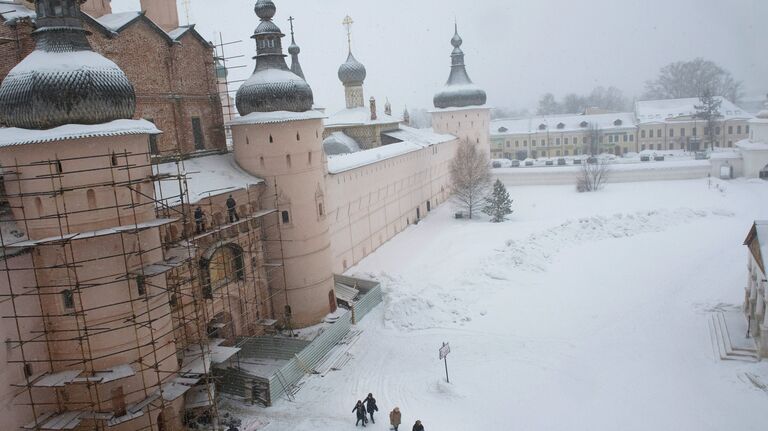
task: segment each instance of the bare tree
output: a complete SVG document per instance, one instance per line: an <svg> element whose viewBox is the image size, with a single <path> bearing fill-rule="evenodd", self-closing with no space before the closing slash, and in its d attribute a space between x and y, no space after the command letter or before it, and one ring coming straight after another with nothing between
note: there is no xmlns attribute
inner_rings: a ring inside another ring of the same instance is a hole
<svg viewBox="0 0 768 431"><path fill-rule="evenodd" d="M582 164L577 180L577 191L581 193L586 192L594 192L600 190L607 179L609 171L609 166L606 161L597 159L592 162L586 162Z"/></svg>
<svg viewBox="0 0 768 431"><path fill-rule="evenodd" d="M555 96L551 93L546 93L540 99L537 111L537 115L551 115L558 114L562 113L562 106L556 101Z"/></svg>
<svg viewBox="0 0 768 431"><path fill-rule="evenodd" d="M643 98L650 99L665 99L698 97L703 94L705 89L709 89L716 95L722 96L737 104L741 96L742 83L734 79L730 72L722 68L713 62L702 58L697 58L691 61L681 61L670 64L661 69L658 77L654 80L646 82L646 90Z"/></svg>
<svg viewBox="0 0 768 431"><path fill-rule="evenodd" d="M473 213L483 205L487 196L491 182L491 176L488 158L486 154L468 141L464 141L460 143L455 157L452 161L450 167L450 173L452 192L452 199L456 205L466 212L469 218L473 218Z"/></svg>
<svg viewBox="0 0 768 431"><path fill-rule="evenodd" d="M705 121L706 120L705 135L712 151L714 149L715 139L715 129L720 118L722 117L719 109L722 103L721 99L715 96L712 90L708 88L706 88L700 98L700 105L695 106L696 112L695 116Z"/></svg>

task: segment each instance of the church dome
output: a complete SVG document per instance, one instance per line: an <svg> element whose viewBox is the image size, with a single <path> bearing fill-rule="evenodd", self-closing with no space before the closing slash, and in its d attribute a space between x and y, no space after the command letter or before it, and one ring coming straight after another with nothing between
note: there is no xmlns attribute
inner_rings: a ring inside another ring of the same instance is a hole
<svg viewBox="0 0 768 431"><path fill-rule="evenodd" d="M236 104L239 114L244 116L254 112L270 112L279 111L302 112L311 110L314 102L312 89L305 80L290 70L285 61L285 56L282 50L282 32L271 20L276 11L274 3L270 0L258 0L255 10L261 21L253 37L257 43L256 67L253 74L238 90L236 96Z"/></svg>
<svg viewBox="0 0 768 431"><path fill-rule="evenodd" d="M763 120L768 119L768 109L762 109L756 116L756 118Z"/></svg>
<svg viewBox="0 0 768 431"><path fill-rule="evenodd" d="M364 65L355 59L351 51L348 56L347 61L340 66L338 72L338 76L340 80L345 86L350 85L362 85L367 75L366 69Z"/></svg>
<svg viewBox="0 0 768 431"><path fill-rule="evenodd" d="M82 27L79 2L75 0L64 0L64 7L54 8L50 0L42 0L38 6L38 24L36 49L12 69L0 86L0 119L6 126L30 129L48 129L67 124L98 124L120 119L130 119L135 111L135 95L134 88L125 74L115 63L92 51Z"/></svg>
<svg viewBox="0 0 768 431"><path fill-rule="evenodd" d="M444 87L434 97L433 102L435 107L441 109L455 107L459 108L463 107L484 105L487 100L486 92L472 82L467 73L464 60L464 54L461 48L463 41L456 28L455 33L450 42L454 48L451 55L452 59L452 63L451 72L448 80Z"/></svg>

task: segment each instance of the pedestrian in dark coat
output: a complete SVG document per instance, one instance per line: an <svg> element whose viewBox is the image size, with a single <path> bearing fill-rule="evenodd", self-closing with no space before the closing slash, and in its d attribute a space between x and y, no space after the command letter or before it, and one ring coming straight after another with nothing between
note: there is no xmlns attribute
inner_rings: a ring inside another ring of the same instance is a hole
<svg viewBox="0 0 768 431"><path fill-rule="evenodd" d="M421 422L420 420L417 420L414 425L412 429L412 431L424 431L424 427Z"/></svg>
<svg viewBox="0 0 768 431"><path fill-rule="evenodd" d="M368 414L370 415L371 421L373 423L375 423L374 416L374 412L378 412L378 407L377 407L375 398L373 397L372 393L369 393L367 397L364 402L365 402Z"/></svg>
<svg viewBox="0 0 768 431"><path fill-rule="evenodd" d="M394 430L394 431L398 431L398 428L401 423L401 413L398 407L395 407L391 413L390 411L390 423Z"/></svg>
<svg viewBox="0 0 768 431"><path fill-rule="evenodd" d="M356 427L362 420L362 424L364 428L366 425L366 412L365 407L362 401L358 400L353 410L356 414L357 421L356 422Z"/></svg>
<svg viewBox="0 0 768 431"><path fill-rule="evenodd" d="M239 217L236 211L236 202L231 194L230 194L227 200L226 201L226 206L227 206L230 223L234 223L235 221L239 221Z"/></svg>
<svg viewBox="0 0 768 431"><path fill-rule="evenodd" d="M196 225L196 230L198 234L205 232L204 215L203 211L202 211L201 207L197 206L194 212L194 217Z"/></svg>

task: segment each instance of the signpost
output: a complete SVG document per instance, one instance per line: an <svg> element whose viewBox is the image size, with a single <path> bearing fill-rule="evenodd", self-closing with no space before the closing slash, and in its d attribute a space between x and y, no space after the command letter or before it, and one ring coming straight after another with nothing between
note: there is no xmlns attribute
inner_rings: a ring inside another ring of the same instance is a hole
<svg viewBox="0 0 768 431"><path fill-rule="evenodd" d="M440 360L444 360L445 361L446 383L450 383L449 379L447 363L447 355L451 352L449 343L443 342L442 346L439 350L439 356Z"/></svg>

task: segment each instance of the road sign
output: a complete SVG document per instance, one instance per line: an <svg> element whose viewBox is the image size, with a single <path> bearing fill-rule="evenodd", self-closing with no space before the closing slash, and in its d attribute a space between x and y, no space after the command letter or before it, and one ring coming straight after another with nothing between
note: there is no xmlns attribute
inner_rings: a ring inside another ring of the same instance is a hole
<svg viewBox="0 0 768 431"><path fill-rule="evenodd" d="M447 360L447 356L450 352L450 347L448 343L444 342L439 350L440 360L444 360L445 362L446 382L450 384L448 373Z"/></svg>
<svg viewBox="0 0 768 431"><path fill-rule="evenodd" d="M445 359L450 352L450 345L447 343L443 343L443 344L439 351L439 359L441 360Z"/></svg>

